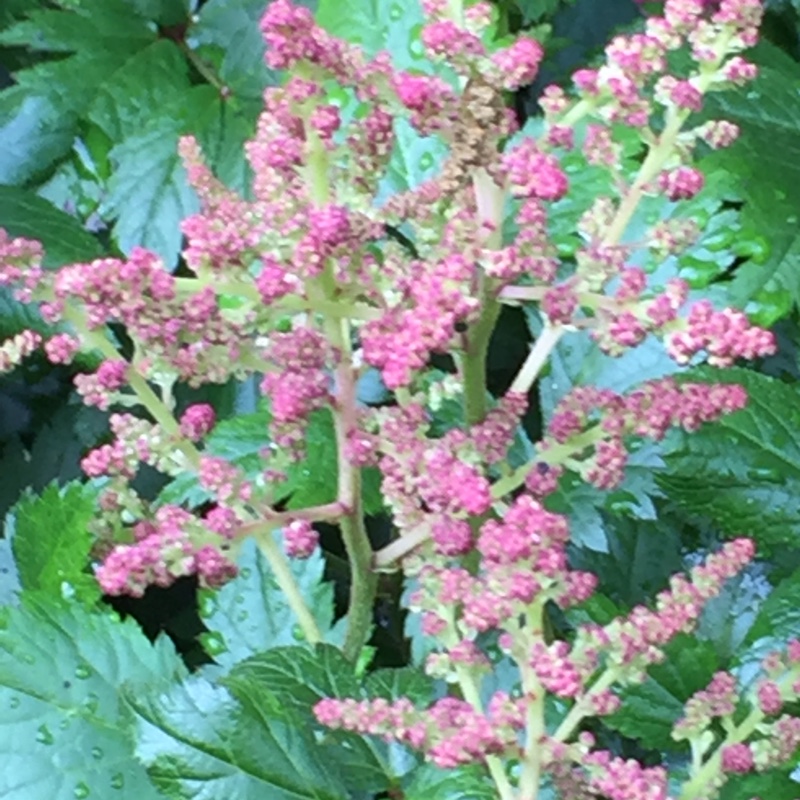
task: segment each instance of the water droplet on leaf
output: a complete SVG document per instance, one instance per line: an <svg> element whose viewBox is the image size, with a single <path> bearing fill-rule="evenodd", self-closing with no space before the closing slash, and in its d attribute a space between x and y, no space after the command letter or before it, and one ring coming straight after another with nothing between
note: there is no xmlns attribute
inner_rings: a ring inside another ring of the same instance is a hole
<svg viewBox="0 0 800 800"><path fill-rule="evenodd" d="M306 638L301 626L296 624L292 629L292 637L297 641L305 641Z"/></svg>
<svg viewBox="0 0 800 800"><path fill-rule="evenodd" d="M117 789L123 789L125 781L122 773L117 773L112 776L110 783L112 788Z"/></svg>
<svg viewBox="0 0 800 800"><path fill-rule="evenodd" d="M84 664L79 664L76 668L75 672L75 676L80 679L85 679L89 678L92 674L92 670L88 665Z"/></svg>
<svg viewBox="0 0 800 800"><path fill-rule="evenodd" d="M90 796L91 792L89 786L82 782L76 785L73 791L73 796L79 800L83 800Z"/></svg>
<svg viewBox="0 0 800 800"><path fill-rule="evenodd" d="M54 737L46 725L42 723L37 730L36 741L42 744L48 745L52 745L54 741Z"/></svg>
<svg viewBox="0 0 800 800"><path fill-rule="evenodd" d="M10 708L15 709L19 707L21 702L19 697L15 696L12 696L9 701L9 704Z"/></svg>
<svg viewBox="0 0 800 800"><path fill-rule="evenodd" d="M103 757L104 754L102 749L99 747L92 747L91 754L94 759L99 760Z"/></svg>

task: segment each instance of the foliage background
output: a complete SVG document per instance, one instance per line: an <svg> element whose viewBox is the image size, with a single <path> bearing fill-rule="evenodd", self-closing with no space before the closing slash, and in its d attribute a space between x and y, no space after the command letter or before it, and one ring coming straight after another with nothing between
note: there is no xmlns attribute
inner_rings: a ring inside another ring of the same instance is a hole
<svg viewBox="0 0 800 800"><path fill-rule="evenodd" d="M241 577L218 592L198 593L190 581L112 606L132 618L120 623L88 572L91 544L84 524L92 514L93 486L80 483L78 459L106 433L105 414L80 405L70 387L76 367L59 368L35 359L0 380L0 515L5 521L0 551L0 796L18 800L106 797L367 798L400 786L406 798L489 798L478 772L438 772L404 751L350 735L333 736L322 749L310 737L310 706L325 694L428 698L439 690L410 668L425 652L420 635L400 612L401 583L387 578L376 614L374 671L361 681L331 646L312 657L299 644L291 616L255 549L244 551ZM762 75L749 88L714 97L707 114L733 119L743 130L736 147L703 157L709 190L690 207L705 233L697 247L664 267L689 279L696 293L743 308L779 336L779 355L732 371L724 378L745 384L752 399L748 409L692 436L677 435L635 453L625 485L610 494L565 482L554 503L574 521L573 564L600 574L601 594L573 616L552 620L562 632L586 617L602 621L646 599L698 553L727 535L744 532L757 538L763 558L707 610L697 636L677 641L670 666L660 666L598 734L616 752L645 759L664 753L679 773L685 756L668 736L686 698L719 669L738 667L745 679L761 652L800 632L800 328L800 0L770 0L763 41L754 54ZM220 179L246 194L249 177L241 146L253 131L263 88L283 78L265 67L257 25L265 0L59 0L5 0L0 15L0 228L44 242L49 268L146 245L181 274L179 221L198 206L175 152L179 135L196 134ZM530 27L547 40L549 54L538 82L513 99L522 120L535 115L536 97L547 82L567 82L570 71L594 59L613 31L636 25L642 9L630 0L505 0L499 3L498 37ZM620 389L676 369L657 349L646 345L614 361L579 336L560 344L550 370L536 387L520 448L529 447L558 398L578 382ZM324 26L373 52L386 47L404 68L423 68L417 40L421 12L414 1L321 0L313 4ZM257 405L253 385L231 385L181 395L180 403L209 399L225 419L212 436L211 448L253 470L267 411ZM335 531L324 535L325 554L295 566L301 586L333 644L348 577ZM330 418L319 414L311 429L310 456L293 472L282 501L293 507L332 500L336 483ZM506 390L538 329L535 314L506 308L491 343L488 386L495 395ZM395 193L435 173L442 146L402 128L384 192ZM575 250L574 214L593 197L595 176L574 166L573 191L555 211L553 234L565 259ZM798 786L787 769L738 782L723 797L796 799ZM46 323L0 288L0 339ZM165 486L145 471L137 487L148 496L200 504L198 489L179 480ZM390 536L375 474L367 496L370 531L377 546ZM385 403L387 393L373 375L358 387L365 404ZM442 430L455 423L446 403L436 423ZM639 224L672 208L642 208Z"/></svg>

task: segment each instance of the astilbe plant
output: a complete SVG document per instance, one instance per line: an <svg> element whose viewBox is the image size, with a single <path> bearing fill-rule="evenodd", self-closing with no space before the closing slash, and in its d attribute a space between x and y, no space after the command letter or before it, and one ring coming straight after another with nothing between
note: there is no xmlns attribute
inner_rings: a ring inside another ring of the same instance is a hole
<svg viewBox="0 0 800 800"><path fill-rule="evenodd" d="M713 798L728 777L785 762L800 743L800 721L782 711L800 688L800 641L770 656L751 696L739 698L734 676L723 672L690 700L673 736L689 742L692 759L685 782L669 787L667 769L624 760L598 747L584 721L616 711L622 687L641 681L675 635L692 630L706 602L754 557L749 539L734 539L644 606L606 625L582 624L569 641L553 639L545 623L545 605L568 608L591 597L597 580L568 564L569 522L546 502L566 470L604 490L621 482L632 440L661 439L672 426L690 431L746 405L741 387L665 379L645 382L626 394L582 385L560 400L529 463L512 463L509 455L533 384L561 338L583 329L611 356L656 336L679 365L704 359L717 368L774 352L773 338L737 311L688 300L688 284L677 278L657 285L654 267L688 247L700 233L691 219L672 216L633 241L625 232L644 198L683 201L703 190L704 177L692 161L697 146L725 147L737 139L737 126L723 120L688 126L708 93L747 83L756 70L740 53L755 44L762 10L757 0L667 0L662 16L648 18L643 32L613 39L601 67L574 74L575 97L551 86L540 99L545 123L538 137L521 136L503 95L535 79L543 49L530 37L490 52L483 35L491 21L490 5L427 0L421 40L435 70L418 74L396 70L384 53L372 58L321 29L306 8L275 0L261 19L269 66L290 74L284 87L267 89L256 135L246 146L254 177L252 200L239 197L214 178L193 138L182 139L179 149L203 209L183 223L185 261L194 278L175 278L146 250L44 272L37 242L0 237L0 279L62 330L46 340L29 331L2 345L0 364L6 371L40 346L52 363L69 363L80 349L100 352L102 365L74 381L86 404L119 409L110 418L114 440L86 454L82 467L90 478L104 478L95 530L104 557L96 576L106 594L134 594L194 573L205 586L219 586L235 574L235 551L244 537L255 536L311 645L322 637L271 531L282 527L287 556L303 558L318 546L313 522L338 523L353 571L344 654L355 660L369 636L378 570L401 566L416 582L410 603L432 645L426 671L456 688L426 709L407 701L326 699L314 708L319 723L405 742L441 768L482 763L502 799L534 800L547 779L565 799L603 795L614 800ZM271 408L270 439L259 480L203 450L216 418L212 406L197 404L174 417L176 383L196 386L257 375ZM274 492L302 451L308 415L325 407L333 413L338 461L338 497L333 503L286 512L275 509ZM492 402L485 383L487 347L503 302L536 304L544 326L505 397ZM609 183L576 222L582 245L566 264L548 235L548 210L571 191L562 160L567 152L607 171ZM436 178L380 201L375 200L394 146L396 118L449 146ZM130 484L143 463L170 477L190 472L215 501L205 514L141 499ZM361 471L377 465L397 535L391 545L373 554L363 523ZM397 402L375 410L356 403L356 381L367 368L377 368ZM434 439L429 430L430 410L443 391L463 402L463 425ZM482 702L482 682L500 656L518 668L519 689ZM445 384L424 380L432 353L450 353L458 370ZM347 125L326 91L333 81L353 94L361 109ZM110 322L124 326L133 354L126 360L106 333ZM544 724L548 696L564 711L557 725ZM689 53L687 74L671 72L677 51ZM640 157L630 159L620 141L636 134ZM517 232L512 236L502 226L510 212Z"/></svg>

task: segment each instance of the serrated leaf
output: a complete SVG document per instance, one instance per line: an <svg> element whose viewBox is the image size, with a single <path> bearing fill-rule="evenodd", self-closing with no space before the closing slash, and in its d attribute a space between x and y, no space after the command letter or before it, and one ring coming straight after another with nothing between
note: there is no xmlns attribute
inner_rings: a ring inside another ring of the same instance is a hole
<svg viewBox="0 0 800 800"><path fill-rule="evenodd" d="M138 133L154 119L160 116L172 116L174 108L182 103L190 87L187 61L177 45L168 39L162 39L151 43L134 54L116 71L103 81L88 111L88 118L97 125L113 142L119 142L129 135Z"/></svg>
<svg viewBox="0 0 800 800"><path fill-rule="evenodd" d="M741 129L740 137L733 147L716 153L705 160L711 165L736 177L736 186L744 201L743 220L768 253L766 257L752 260L738 268L730 289L733 302L741 308L751 301L759 323L771 325L777 317L773 314L759 316L759 306L778 307L770 295L783 294L797 304L800 300L800 219L797 211L800 206L800 114L797 101L800 94L800 68L770 43L762 42L751 55L759 65L759 77L743 91L729 91L711 96L708 101L710 115L735 122Z"/></svg>
<svg viewBox="0 0 800 800"><path fill-rule="evenodd" d="M28 190L12 186L0 186L0 226L13 236L32 239L42 242L45 248L44 267L52 268L75 262L88 261L100 255L101 249L96 239L81 227L77 220Z"/></svg>
<svg viewBox="0 0 800 800"><path fill-rule="evenodd" d="M687 635L680 635L665 648L668 657L663 663L652 666L648 671L649 676L642 684L626 687L619 692L622 702L621 708L612 715L604 717L606 724L624 735L637 741L644 747L665 750L677 749L678 745L671 737L672 726L683 714L684 703L696 692L706 687L720 666L714 646Z"/></svg>
<svg viewBox="0 0 800 800"><path fill-rule="evenodd" d="M665 456L666 470L657 475L657 482L674 503L690 513L713 521L729 535L750 535L763 546L785 543L797 543L800 536L800 394L797 387L745 369L732 368L719 371L704 369L686 373L687 380L704 382L735 383L744 386L749 398L747 407L691 434L676 432L669 439Z"/></svg>
<svg viewBox="0 0 800 800"><path fill-rule="evenodd" d="M118 247L127 254L136 246L142 246L159 254L168 267L174 267L177 262L182 236L180 228L181 221L198 210L199 206L195 193L188 185L184 168L177 151L177 141L182 132L182 121L163 117L155 120L141 132L127 137L110 151L110 158L115 168L108 185L108 196L99 213L115 217L114 232Z"/></svg>
<svg viewBox="0 0 800 800"><path fill-rule="evenodd" d="M800 570L796 570L793 574L783 580L769 595L760 607L757 615L744 640L744 646L753 645L759 640L768 638L776 642L784 643L795 638L800 638Z"/></svg>
<svg viewBox="0 0 800 800"><path fill-rule="evenodd" d="M418 670L381 670L369 676L363 689L357 677L352 664L345 659L340 650L330 646L319 646L311 650L304 648L278 648L259 654L236 665L224 682L240 700L246 692L257 700L261 709L268 706L273 714L289 707L302 718L309 727L318 726L312 711L314 704L327 697L344 698L379 697L394 701L404 695L426 706L432 695L431 681ZM375 793L389 789L416 764L416 759L404 747L383 742L378 738L325 729L323 743L327 760L336 765L345 782L353 790Z"/></svg>
<svg viewBox="0 0 800 800"><path fill-rule="evenodd" d="M720 791L719 800L750 800L757 797L773 800L796 800L800 794L800 783L792 779L788 770L772 769L758 774L738 775L727 775L728 779Z"/></svg>
<svg viewBox="0 0 800 800"><path fill-rule="evenodd" d="M157 795L142 766L134 758L129 721L120 702L119 686L128 681L140 682L152 688L163 687L184 676L186 671L168 639L161 638L152 646L134 621L120 622L109 616L91 615L77 607L66 608L28 599L21 609L6 609L0 628L0 702L4 710L0 718L0 795L6 800L73 800L84 797L114 797L123 800L156 800Z"/></svg>
<svg viewBox="0 0 800 800"><path fill-rule="evenodd" d="M722 662L726 663L736 654L740 652L743 644L772 588L764 573L763 566L750 564L743 572L726 582L720 594L708 602L703 610L697 630L698 637L713 644Z"/></svg>
<svg viewBox="0 0 800 800"><path fill-rule="evenodd" d="M290 715L273 716L255 712L251 704L241 704L225 689L197 677L165 693L129 694L128 699L138 718L137 756L146 766L153 782L168 796L212 800L229 797L238 800L347 800L350 796L336 774L327 768L324 757L307 728L286 719Z"/></svg>
<svg viewBox="0 0 800 800"><path fill-rule="evenodd" d="M403 789L403 797L407 800L496 800L497 790L495 786L487 777L484 770L476 767L462 767L446 770L438 768L430 764L424 764L414 771L407 785Z"/></svg>
<svg viewBox="0 0 800 800"><path fill-rule="evenodd" d="M44 96L35 96L23 87L12 87L0 93L0 138L4 146L0 150L0 184L23 184L33 180L70 151L73 143L77 121L76 115L57 108L51 100Z"/></svg>
<svg viewBox="0 0 800 800"><path fill-rule="evenodd" d="M265 3L260 0L211 0L204 4L190 32L191 41L197 45L199 56L213 61L217 66L219 77L235 96L259 100L266 86L277 84L278 73L268 68L264 62L265 46L258 24L265 9Z"/></svg>
<svg viewBox="0 0 800 800"><path fill-rule="evenodd" d="M99 599L100 591L95 578L87 570L93 538L88 529L88 523L96 513L94 491L79 483L73 483L60 490L56 484L50 484L38 497L29 493L12 508L14 534L11 543L22 586L25 590L35 590L56 598L62 597L65 591L76 594L81 601L91 604Z"/></svg>
<svg viewBox="0 0 800 800"><path fill-rule="evenodd" d="M600 590L615 602L629 608L650 598L656 592L666 587L671 576L682 570L683 564L680 539L673 526L668 523L634 520L621 517L610 519L606 516L604 525L608 538L608 553L594 552L584 549L572 551L571 562L574 568L587 570L598 575L600 579Z"/></svg>
<svg viewBox="0 0 800 800"><path fill-rule="evenodd" d="M254 134L256 121L262 104L242 102L235 103L220 97L219 92L211 86L196 86L189 93L187 104L187 122L195 133L204 153L217 178L230 188L246 196L249 191L252 180L252 172L244 154L244 143Z"/></svg>
<svg viewBox="0 0 800 800"><path fill-rule="evenodd" d="M251 538L243 544L238 560L239 576L218 590L201 592L200 614L210 633L204 636L205 648L218 664L227 669L255 653L279 646L296 645L301 638L297 621L274 577L265 558ZM333 586L322 582L324 562L318 551L307 560L291 560L290 567L301 592L323 635L330 633L333 620ZM280 542L278 533L275 539Z"/></svg>

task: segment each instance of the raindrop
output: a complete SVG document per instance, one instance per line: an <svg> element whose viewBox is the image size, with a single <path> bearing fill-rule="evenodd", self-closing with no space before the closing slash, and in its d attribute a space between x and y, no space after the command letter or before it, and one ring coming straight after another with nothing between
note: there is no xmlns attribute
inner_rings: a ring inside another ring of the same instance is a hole
<svg viewBox="0 0 800 800"><path fill-rule="evenodd" d="M81 782L76 785L73 791L73 796L79 800L83 800L88 797L91 793L90 789L87 784Z"/></svg>
<svg viewBox="0 0 800 800"><path fill-rule="evenodd" d="M399 20L403 17L404 11L403 6L397 3L393 3L390 7L389 13L390 19L395 21Z"/></svg>
<svg viewBox="0 0 800 800"><path fill-rule="evenodd" d="M241 611L237 616L237 621L241 623L245 622L249 617L249 615L247 611Z"/></svg>
<svg viewBox="0 0 800 800"><path fill-rule="evenodd" d="M42 723L37 730L36 741L42 744L48 745L52 745L54 741L54 737L46 725Z"/></svg>
<svg viewBox="0 0 800 800"><path fill-rule="evenodd" d="M122 789L124 786L124 777L122 773L117 773L111 777L111 787L115 789Z"/></svg>
<svg viewBox="0 0 800 800"><path fill-rule="evenodd" d="M59 728L62 730L66 730L70 725L70 720L65 718L61 720L59 724Z"/></svg>
<svg viewBox="0 0 800 800"><path fill-rule="evenodd" d="M293 638L297 641L305 641L306 637L300 625L295 625L292 629L292 634Z"/></svg>
<svg viewBox="0 0 800 800"><path fill-rule="evenodd" d="M91 754L94 759L99 760L103 758L104 753L101 748L96 746L91 749Z"/></svg>
<svg viewBox="0 0 800 800"><path fill-rule="evenodd" d="M91 714L95 714L99 706L99 699L98 695L94 693L89 693L87 697L83 704L86 710Z"/></svg>
<svg viewBox="0 0 800 800"><path fill-rule="evenodd" d="M92 670L88 665L84 664L79 664L76 668L75 672L75 676L80 679L85 679L89 678L92 674Z"/></svg>
<svg viewBox="0 0 800 800"><path fill-rule="evenodd" d="M21 702L19 697L15 696L12 696L9 701L9 704L10 708L15 709L19 707Z"/></svg>
<svg viewBox="0 0 800 800"><path fill-rule="evenodd" d="M425 171L429 169L434 166L435 160L433 156L430 152L426 152L420 157L418 164L420 170Z"/></svg>
<svg viewBox="0 0 800 800"><path fill-rule="evenodd" d="M240 577L244 579L248 579L250 578L252 574L252 570L249 568L243 568L240 572Z"/></svg>
<svg viewBox="0 0 800 800"><path fill-rule="evenodd" d="M204 646L209 655L217 655L226 651L226 647L224 642L220 636L215 634L207 635L203 640Z"/></svg>
<svg viewBox="0 0 800 800"><path fill-rule="evenodd" d="M20 657L23 662L29 665L34 665L36 660L34 656L28 653L23 653Z"/></svg>
<svg viewBox="0 0 800 800"><path fill-rule="evenodd" d="M203 598L200 605L200 612L201 616L206 617L211 616L216 611L217 607L216 599L212 596L208 595Z"/></svg>

